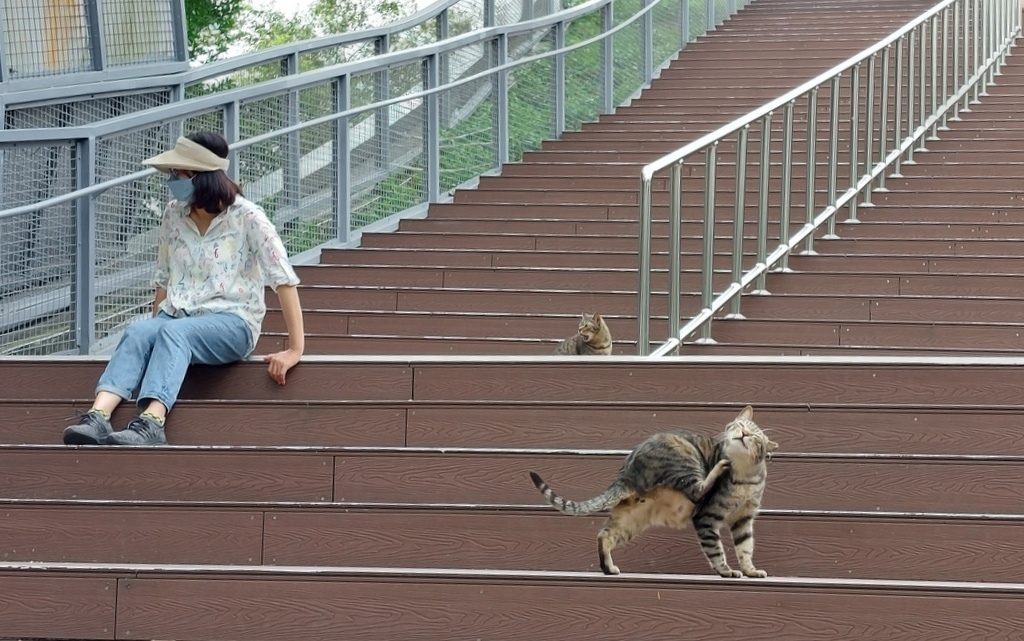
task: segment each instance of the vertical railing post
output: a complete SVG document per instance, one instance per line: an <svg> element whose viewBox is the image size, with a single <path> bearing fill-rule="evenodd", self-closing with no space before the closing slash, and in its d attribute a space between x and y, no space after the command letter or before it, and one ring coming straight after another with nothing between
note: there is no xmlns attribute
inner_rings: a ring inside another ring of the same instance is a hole
<svg viewBox="0 0 1024 641"><path fill-rule="evenodd" d="M902 116L903 103L905 40L905 36L901 36L897 42L897 58L895 78L896 82L893 120L894 126L894 150L898 151L902 148L903 114ZM894 178L901 177L902 152L899 152L893 161L893 172L889 175Z"/></svg>
<svg viewBox="0 0 1024 641"><path fill-rule="evenodd" d="M709 33L715 30L716 24L716 0L705 0L705 27L707 32Z"/></svg>
<svg viewBox="0 0 1024 641"><path fill-rule="evenodd" d="M448 91L439 96L438 106L441 120L446 128L453 126L451 108L451 101ZM448 84L451 79L451 55L446 53L440 56L438 60L438 83L442 86ZM449 11L445 10L438 15L437 24L437 41L441 42L449 38Z"/></svg>
<svg viewBox="0 0 1024 641"><path fill-rule="evenodd" d="M681 327L681 225L682 162L676 162L671 167L671 176L668 187L670 196L668 243L669 297L668 306L669 338L679 338Z"/></svg>
<svg viewBox="0 0 1024 641"><path fill-rule="evenodd" d="M650 340L650 307L651 287L650 282L651 260L652 212L652 183L653 177L641 176L641 181L639 199L639 224L638 235L639 245L638 266L637 351L637 355L646 356L649 348Z"/></svg>
<svg viewBox="0 0 1024 641"><path fill-rule="evenodd" d="M870 175L874 166L874 141L875 113L877 58L876 54L870 57L868 61L868 79L866 85L865 109L866 113L865 124L865 142L864 159L865 175ZM864 196L861 206L866 207L872 207L873 181L870 181L864 191Z"/></svg>
<svg viewBox="0 0 1024 641"><path fill-rule="evenodd" d="M948 124L949 110L947 104L949 100L949 70L950 40L949 36L950 20L950 8L948 5L942 13L941 76L941 103L943 106L941 120L937 128L938 131L946 131L949 129Z"/></svg>
<svg viewBox="0 0 1024 641"><path fill-rule="evenodd" d="M879 158L882 163L887 162L888 148L888 123L889 115L891 56L892 46L884 48L882 62L882 74L879 121ZM881 192L889 191L885 185L886 173L884 169L879 173L876 191Z"/></svg>
<svg viewBox="0 0 1024 641"><path fill-rule="evenodd" d="M185 0L170 0L170 4L172 15L172 27L174 31L174 44L175 60L181 62L187 62L190 58L190 54L188 46L185 12Z"/></svg>
<svg viewBox="0 0 1024 641"><path fill-rule="evenodd" d="M702 262L701 297L702 310L710 310L714 296L714 260L715 238L716 181L718 141L714 141L707 149L705 153L705 164L704 207ZM711 336L712 319L710 318L700 328L701 336L698 342L710 344L715 342Z"/></svg>
<svg viewBox="0 0 1024 641"><path fill-rule="evenodd" d="M980 43L981 35L980 0L972 0L972 7L970 25L970 34L968 41L971 45L973 52L973 64L970 76L980 73L981 65L981 56ZM980 81L973 85L971 104L978 104L980 100L979 96L983 94Z"/></svg>
<svg viewBox="0 0 1024 641"><path fill-rule="evenodd" d="M982 5L985 7L982 15L981 22L981 28L982 32L981 36L982 54L981 60L983 65L987 62L993 49L991 45L991 40L992 28L991 30L992 1L990 0ZM992 79L992 66L990 66L983 72L982 79L981 96L989 96L987 89Z"/></svg>
<svg viewBox="0 0 1024 641"><path fill-rule="evenodd" d="M92 63L92 69L96 71L104 71L107 67L104 21L100 0L84 0L84 5L89 32Z"/></svg>
<svg viewBox="0 0 1024 641"><path fill-rule="evenodd" d="M917 128L921 129L920 134L917 138L918 144L917 151L927 152L926 141L928 133L924 127L927 120L927 108L929 103L928 89L927 62L934 54L928 50L928 39L927 35L932 25L929 20L920 25L920 38L918 60L918 73L919 91L918 114Z"/></svg>
<svg viewBox="0 0 1024 641"><path fill-rule="evenodd" d="M680 40L681 44L680 49L685 49L686 46L690 39L690 19L691 1L697 1L695 0L681 0L680 31Z"/></svg>
<svg viewBox="0 0 1024 641"><path fill-rule="evenodd" d="M613 3L609 3L601 8L602 33L606 35L601 40L602 53L601 57L602 99L602 113L611 113L614 109L614 36L609 34L614 27Z"/></svg>
<svg viewBox="0 0 1024 641"><path fill-rule="evenodd" d="M790 237L791 204L792 186L792 152L794 117L794 101L790 100L785 106L783 118L783 129L782 150L783 154L781 170L782 174L781 185L780 221L779 226L780 246L788 245ZM782 272L790 271L788 264L789 260L789 251L786 251L780 259L777 271Z"/></svg>
<svg viewBox="0 0 1024 641"><path fill-rule="evenodd" d="M742 280L743 273L745 205L746 186L747 152L749 133L749 125L745 125L739 132L736 160L735 195L735 201L733 223L733 241L731 267L731 284L739 284ZM732 299L729 313L726 318L739 320L744 318L741 309L741 295L737 294Z"/></svg>
<svg viewBox="0 0 1024 641"><path fill-rule="evenodd" d="M376 141L376 166L381 173L387 175L390 171L390 106L377 107L374 117L374 137ZM390 99L390 72L387 67L374 72L374 102L379 103ZM383 55L389 51L389 40L387 35L383 35L375 40L375 55Z"/></svg>
<svg viewBox="0 0 1024 641"><path fill-rule="evenodd" d="M11 66L7 61L5 52L7 49L7 44L5 35L7 31L5 24L4 12L0 10L0 89L2 89L2 84L8 82L10 79L9 75ZM3 91L0 91L0 118L3 118ZM183 3L183 0L178 1Z"/></svg>
<svg viewBox="0 0 1024 641"><path fill-rule="evenodd" d="M565 93L566 81L565 76L566 66L565 53L561 52L565 47L565 21L558 21L553 27L554 47L558 52L554 58L554 70L552 82L552 89L554 100L554 138L560 139L565 130L566 106L566 98Z"/></svg>
<svg viewBox="0 0 1024 641"><path fill-rule="evenodd" d="M952 66L953 82L954 90L957 92L962 85L962 79L967 77L961 73L961 60L962 22L961 18L962 14L962 7L965 3L965 0L960 0L952 5L953 9L953 24L952 39L953 43ZM959 116L961 108L960 100L956 100L953 105L953 112L949 120L956 122L962 121Z"/></svg>
<svg viewBox="0 0 1024 641"><path fill-rule="evenodd" d="M73 306L75 342L80 355L88 355L96 338L95 289L96 267L96 234L94 200L91 196L84 196L74 201L76 232L76 250L75 263L76 274ZM75 189L79 190L91 186L95 179L96 147L95 138L91 137L75 141Z"/></svg>
<svg viewBox="0 0 1024 641"><path fill-rule="evenodd" d="M425 178L427 190L427 198L430 203L438 202L440 198L440 100L438 92L434 91L427 95L424 103L425 107L424 129L423 136L426 146ZM424 56L423 83L427 91L435 89L439 86L439 68L441 63L440 54L435 52Z"/></svg>
<svg viewBox="0 0 1024 641"><path fill-rule="evenodd" d="M759 160L758 213L756 244L756 260L758 265L765 265L767 260L768 215L769 207L771 156L771 144L773 113L769 112L761 119L761 142ZM766 287L766 270L762 270L757 277L755 287L750 293L757 295L768 295L769 292Z"/></svg>
<svg viewBox="0 0 1024 641"><path fill-rule="evenodd" d="M282 203L283 207L297 212L300 206L300 165L301 159L300 134L297 130L286 135L285 156L283 167L283 182ZM291 90L285 96L286 103L285 126L294 126L300 123L300 100L298 90ZM299 74L297 53L292 53L283 60L283 73L288 76L293 76Z"/></svg>
<svg viewBox="0 0 1024 641"><path fill-rule="evenodd" d="M507 62L508 54L508 43L506 34L500 33L494 41L495 55L495 66L500 69L494 76L495 111L496 115L494 121L497 150L497 161L499 166L508 163L509 157L509 70L502 68Z"/></svg>
<svg viewBox="0 0 1024 641"><path fill-rule="evenodd" d="M334 135L332 159L335 172L333 193L337 242L344 244L350 239L352 207L351 198L351 183L350 118L346 115L334 120ZM350 76L346 74L332 80L332 98L334 113L346 112L351 107L351 91Z"/></svg>
<svg viewBox="0 0 1024 641"><path fill-rule="evenodd" d="M805 174L806 181L805 192L805 225L813 226L815 214L816 172L817 153L816 149L818 86L812 88L808 95L806 167ZM810 255L816 254L814 247L814 234L810 233L806 239L803 254Z"/></svg>
<svg viewBox="0 0 1024 641"><path fill-rule="evenodd" d="M918 29L914 28L909 32L908 57L907 70L908 74L907 89L907 134L912 140L906 152L907 156L904 162L908 164L915 164L914 157L914 147L916 126L915 121L915 106L917 81L916 72L916 56L920 56L917 45L917 37Z"/></svg>
<svg viewBox="0 0 1024 641"><path fill-rule="evenodd" d="M483 28L489 28L496 25L496 0L484 0L483 7Z"/></svg>
<svg viewBox="0 0 1024 641"><path fill-rule="evenodd" d="M859 96L861 63L857 62L851 69L851 91L850 102L851 106L850 125L849 158L850 188L856 190L859 180L858 170L859 166L859 149L858 145L860 126L860 115ZM845 223L858 223L858 194L855 193L849 204L849 216Z"/></svg>
<svg viewBox="0 0 1024 641"><path fill-rule="evenodd" d="M929 80L930 97L929 110L925 121L938 112L938 104L939 90L941 83L938 74L939 52L938 41L939 16L935 15L929 21L930 34L929 57L930 61ZM927 140L937 140L938 124L937 119L932 125Z"/></svg>
<svg viewBox="0 0 1024 641"><path fill-rule="evenodd" d="M640 23L641 35L640 39L641 49L641 62L644 84L646 87L652 81L654 64L653 57L654 34L653 11L649 10L644 13ZM642 0L642 7L647 8L652 4L653 0Z"/></svg>
<svg viewBox="0 0 1024 641"><path fill-rule="evenodd" d="M838 74L832 78L830 85L830 107L828 169L827 206L834 210L827 223L827 232L825 238L833 239L838 238L836 231L838 211L836 207L837 203L838 167L838 154L840 95L842 74Z"/></svg>
<svg viewBox="0 0 1024 641"><path fill-rule="evenodd" d="M240 114L240 103L236 100L229 103L225 106L224 117L224 134L226 142L229 144L229 153L228 157L229 163L227 174L234 182L239 182L241 177L240 170L239 151L235 147L236 143L240 140L241 133Z"/></svg>

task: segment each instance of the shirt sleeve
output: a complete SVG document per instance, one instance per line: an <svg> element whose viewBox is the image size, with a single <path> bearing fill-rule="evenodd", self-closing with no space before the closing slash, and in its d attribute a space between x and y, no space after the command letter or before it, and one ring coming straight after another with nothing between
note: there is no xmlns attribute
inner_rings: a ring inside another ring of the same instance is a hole
<svg viewBox="0 0 1024 641"><path fill-rule="evenodd" d="M256 258L264 277L265 282L276 292L278 285L297 285L301 282L289 262L286 250L274 226L261 208L254 204L244 215L244 221L248 245Z"/></svg>
<svg viewBox="0 0 1024 641"><path fill-rule="evenodd" d="M165 209L158 232L157 260L155 273L153 278L152 285L156 288L168 289L169 279L170 228L170 204Z"/></svg>

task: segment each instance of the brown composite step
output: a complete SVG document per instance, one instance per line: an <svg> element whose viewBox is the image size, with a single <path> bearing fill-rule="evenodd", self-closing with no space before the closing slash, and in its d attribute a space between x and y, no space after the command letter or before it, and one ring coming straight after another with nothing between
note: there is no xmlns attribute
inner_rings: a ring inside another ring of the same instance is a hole
<svg viewBox="0 0 1024 641"><path fill-rule="evenodd" d="M537 504L538 494L526 473L536 470L565 496L592 497L606 490L629 450L569 450L490 448L329 448L314 447L230 448L183 446L139 450L108 447L0 446L0 460L8 475L0 481L0 496L14 499L190 501L252 501L454 503ZM1024 467L1024 456L998 455L780 454L771 459L771 477L762 504L766 509L975 513L1019 513L1020 499L1016 487Z"/></svg>
<svg viewBox="0 0 1024 641"><path fill-rule="evenodd" d="M655 431L686 429L715 433L743 407L687 400L616 403L586 402L510 402L326 401L185 400L176 405L168 433L171 444L201 446L433 447L518 448L630 448ZM787 451L803 453L981 455L1024 452L1024 434L1019 431L1018 405L963 405L901 404L809 403L777 401L757 404L756 418ZM0 443L60 444L60 430L74 411L88 408L86 399L55 398L35 401L4 401L0 407L5 418L0 424ZM113 416L114 425L123 426L130 420L131 408L122 406Z"/></svg>
<svg viewBox="0 0 1024 641"><path fill-rule="evenodd" d="M549 507L457 504L274 503L270 502L188 503L129 501L34 501L0 500L0 554L5 562L144 564L396 567L562 571L600 573L593 541L607 516L600 514L570 519ZM1024 559L1003 551L1021 538L1022 515L988 515L762 510L757 521L755 562L773 577L1012 582L1024 571ZM628 573L712 575L693 532L654 528L615 552L617 563ZM726 534L727 555L734 554Z"/></svg>
<svg viewBox="0 0 1024 641"><path fill-rule="evenodd" d="M1024 586L1018 583L940 582L773 578L746 580L690 575L633 574L610 578L589 573L547 571L394 569L296 566L43 564L0 563L0 591L9 596L5 605L6 633L28 638L131 639L177 638L197 641L359 638L368 640L476 638L503 641L550 638L620 641L624 637L664 638L680 635L681 613L700 612L700 623L682 622L689 631L697 624L706 638L732 638L735 634L735 599L742 600L744 617L765 632L759 638L817 641L823 629L839 629L852 638L871 638L880 629L911 641L928 641L939 638L993 638L1024 626Z"/></svg>
<svg viewBox="0 0 1024 641"><path fill-rule="evenodd" d="M181 390L181 400L290 401L475 402L650 402L749 403L754 405L787 401L803 404L829 403L936 405L1017 405L1024 380L1019 359L978 357L954 360L939 358L893 359L877 358L735 359L726 355L693 359L654 359L625 356L584 359L544 356L494 360L486 357L437 358L393 355L372 357L310 357L289 373L287 385L275 385L266 374L266 365L258 358L226 366L193 366ZM0 360L0 372L7 373L1 399L9 402L53 398L92 400L95 384L107 361L102 358L53 358L41 359L7 358ZM586 376L587 385L577 384L580 376Z"/></svg>

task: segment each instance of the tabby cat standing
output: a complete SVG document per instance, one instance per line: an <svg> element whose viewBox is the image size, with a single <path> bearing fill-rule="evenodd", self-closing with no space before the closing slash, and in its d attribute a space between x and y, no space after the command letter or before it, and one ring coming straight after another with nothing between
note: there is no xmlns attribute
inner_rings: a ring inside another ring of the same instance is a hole
<svg viewBox="0 0 1024 641"><path fill-rule="evenodd" d="M585 501L573 501L561 497L536 473L530 472L531 478L547 502L561 512L570 515L585 515L610 509L610 517L598 536L599 565L605 574L619 574L619 569L613 562L611 554L616 547L625 544L653 524L682 529L692 521L704 553L714 570L723 577L765 577L768 573L755 567L753 560L754 545L753 526L766 484L768 455L779 446L769 439L753 420L753 408L749 405L715 437L685 431L657 433L640 443L626 458L617 477L604 493ZM734 570L728 565L719 532L723 525L729 525L740 570Z"/></svg>

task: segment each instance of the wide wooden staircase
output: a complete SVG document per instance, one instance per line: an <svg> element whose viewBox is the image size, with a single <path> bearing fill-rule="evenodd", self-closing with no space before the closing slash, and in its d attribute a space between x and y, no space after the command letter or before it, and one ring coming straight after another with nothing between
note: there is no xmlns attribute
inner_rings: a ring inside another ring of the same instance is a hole
<svg viewBox="0 0 1024 641"><path fill-rule="evenodd" d="M1021 429L1021 278L1023 125L1017 114L1024 92L1024 65L1011 56L995 87L878 193L858 224L840 224L840 240L816 241L817 256L792 256L792 272L769 275L770 296L744 298L744 320L716 320L713 344L686 343L679 358L635 358L638 167L805 81L891 32L932 5L924 0L757 0L721 28L687 48L636 101L527 157L393 233L364 235L364 248L325 252L321 265L300 268L310 354L279 388L257 359L223 368L193 368L171 417L168 448L70 448L59 445L61 426L90 402L103 358L0 359L0 639L174 639L179 641L384 639L859 639L1013 639L1024 627L1024 433ZM682 427L713 433L747 404L781 449L771 462L755 557L770 578L726 580L713 576L692 533L651 530L617 555L621 577L600 575L594 542L602 517L566 518L543 505L526 472L536 469L567 497L590 497L604 489L629 448L654 431ZM617 339L617 356L585 359L548 356L584 309L604 312ZM286 343L279 310L270 311L259 353ZM699 240L685 242L684 270L695 271ZM656 339L666 334L664 312L654 322Z"/></svg>

